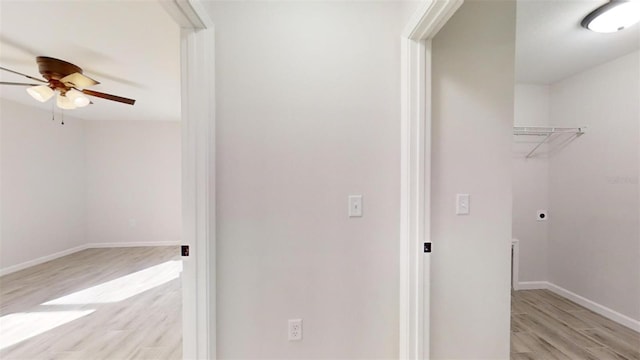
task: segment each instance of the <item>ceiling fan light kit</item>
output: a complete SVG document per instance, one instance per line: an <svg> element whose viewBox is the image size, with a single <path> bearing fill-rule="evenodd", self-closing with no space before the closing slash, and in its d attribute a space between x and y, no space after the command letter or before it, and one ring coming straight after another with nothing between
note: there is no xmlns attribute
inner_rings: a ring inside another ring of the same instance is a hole
<svg viewBox="0 0 640 360"><path fill-rule="evenodd" d="M26 90L29 95L38 101L43 102L47 101L57 94L56 99L56 103L59 108L67 110L84 107L92 103L87 95L131 105L134 105L136 100L113 95L86 89L88 87L99 84L99 82L84 75L82 69L75 65L65 61L49 57L40 56L36 58L39 71L45 80L30 76L16 71L1 67L0 69L9 72L26 77L26 78L44 83L43 85L25 83L5 82L0 82L1 85L24 86L29 86Z"/></svg>
<svg viewBox="0 0 640 360"><path fill-rule="evenodd" d="M47 85L38 85L26 89L27 93L35 99L41 102L45 102L49 100L50 98L54 96L55 93L53 89L52 89Z"/></svg>
<svg viewBox="0 0 640 360"><path fill-rule="evenodd" d="M57 106L62 109L67 110L75 109L76 107L72 100L68 98L68 97L61 94L57 94L56 104Z"/></svg>
<svg viewBox="0 0 640 360"><path fill-rule="evenodd" d="M70 90L66 92L65 97L66 97L73 103L75 107L84 107L90 104L90 102L89 98L79 91L75 89L70 89Z"/></svg>
<svg viewBox="0 0 640 360"><path fill-rule="evenodd" d="M612 0L604 5L596 9L589 14L582 20L581 25L585 28L598 33L613 33L622 30L640 22L640 0Z"/></svg>

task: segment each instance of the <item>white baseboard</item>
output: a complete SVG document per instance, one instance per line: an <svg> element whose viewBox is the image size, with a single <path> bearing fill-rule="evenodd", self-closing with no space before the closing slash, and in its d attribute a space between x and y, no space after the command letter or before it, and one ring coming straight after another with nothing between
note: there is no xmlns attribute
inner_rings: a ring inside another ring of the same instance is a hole
<svg viewBox="0 0 640 360"><path fill-rule="evenodd" d="M181 244L177 241L160 241L156 242L124 242L102 243L89 243L86 248L107 248L128 247L138 247L161 246L176 246Z"/></svg>
<svg viewBox="0 0 640 360"><path fill-rule="evenodd" d="M181 243L177 241L174 242L170 241L161 241L157 242L135 242L121 243L117 242L111 243L91 243L78 246L52 254L0 269L0 276L2 276L28 268L34 266L65 256L87 249L94 248L107 248L130 247L166 246L176 246Z"/></svg>
<svg viewBox="0 0 640 360"><path fill-rule="evenodd" d="M549 290L576 303L615 322L634 330L640 333L640 321L634 319L595 302L572 292L549 282Z"/></svg>
<svg viewBox="0 0 640 360"><path fill-rule="evenodd" d="M545 281L528 281L524 282L518 282L518 285L517 290L525 290L544 289L548 289L549 287L549 283Z"/></svg>
<svg viewBox="0 0 640 360"><path fill-rule="evenodd" d="M18 271L34 266L71 254L88 248L88 245L84 244L84 245L77 246L72 248L38 258L4 268L0 270L0 276L2 276Z"/></svg>
<svg viewBox="0 0 640 360"><path fill-rule="evenodd" d="M533 281L529 282L520 282L518 286L520 290L547 289L590 310L607 318L615 322L638 332L640 332L640 321L634 319L593 301L547 281Z"/></svg>
<svg viewBox="0 0 640 360"><path fill-rule="evenodd" d="M513 290L519 290L519 239L512 239L511 245L512 253L511 276L512 274L511 285Z"/></svg>

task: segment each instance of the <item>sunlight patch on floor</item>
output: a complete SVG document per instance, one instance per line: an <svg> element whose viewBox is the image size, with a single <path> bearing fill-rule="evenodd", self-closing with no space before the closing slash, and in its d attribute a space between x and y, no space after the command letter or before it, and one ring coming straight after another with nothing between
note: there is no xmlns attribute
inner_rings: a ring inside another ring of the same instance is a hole
<svg viewBox="0 0 640 360"><path fill-rule="evenodd" d="M182 261L176 260L162 263L98 285L64 296L45 303L42 305L63 305L86 304L111 303L121 301L129 298L178 278L182 269Z"/></svg>
<svg viewBox="0 0 640 360"><path fill-rule="evenodd" d="M87 310L53 311L41 312L37 312L15 313L0 317L0 350L18 343L75 320L93 313L95 309Z"/></svg>
<svg viewBox="0 0 640 360"><path fill-rule="evenodd" d="M120 302L178 278L182 270L182 260L172 260L102 283L41 304L26 312L13 313L0 317L0 350L1 350L93 313L97 310L89 308L93 304L102 304ZM62 310L70 305L81 308L74 310ZM59 306L60 310L55 310Z"/></svg>

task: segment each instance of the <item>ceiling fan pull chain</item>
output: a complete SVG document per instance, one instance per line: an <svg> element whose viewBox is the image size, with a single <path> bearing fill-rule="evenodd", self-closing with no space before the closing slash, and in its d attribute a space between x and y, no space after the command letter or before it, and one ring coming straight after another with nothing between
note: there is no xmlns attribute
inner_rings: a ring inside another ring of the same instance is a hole
<svg viewBox="0 0 640 360"><path fill-rule="evenodd" d="M52 121L55 121L55 111L54 104L52 101L51 105L52 103L51 107L52 115Z"/></svg>
<svg viewBox="0 0 640 360"><path fill-rule="evenodd" d="M61 116L62 120L61 121L61 125L64 125L64 110L61 111Z"/></svg>

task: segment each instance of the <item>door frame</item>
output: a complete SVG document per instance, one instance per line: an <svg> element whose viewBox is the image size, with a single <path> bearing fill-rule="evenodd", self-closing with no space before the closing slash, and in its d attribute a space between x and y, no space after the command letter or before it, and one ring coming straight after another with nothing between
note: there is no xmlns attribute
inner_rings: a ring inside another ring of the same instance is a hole
<svg viewBox="0 0 640 360"><path fill-rule="evenodd" d="M181 28L181 74L182 130L183 243L190 246L192 256L184 259L183 284L183 359L215 359L216 349L216 283L215 265L216 251L215 225L215 107L214 26L202 4L197 0L158 0ZM429 359L430 347L430 286L431 258L423 253L423 243L430 241L431 131L431 40L462 4L464 0L431 0L421 4L405 28L401 41L401 188L400 239L400 359Z"/></svg>
<svg viewBox="0 0 640 360"><path fill-rule="evenodd" d="M214 25L200 0L157 0L180 27L181 99L182 159L182 245L189 245L189 256L183 258L182 287L182 311L183 359L216 359L216 287L215 188L215 106Z"/></svg>
<svg viewBox="0 0 640 360"><path fill-rule="evenodd" d="M424 249L425 243L431 243L430 205L431 201L431 129L432 125L431 112L431 40L460 7L464 0L431 0L420 4L404 30L401 39L401 201L400 224L400 310L399 355L400 359L422 360L430 358L430 301L431 253L425 254Z"/></svg>

